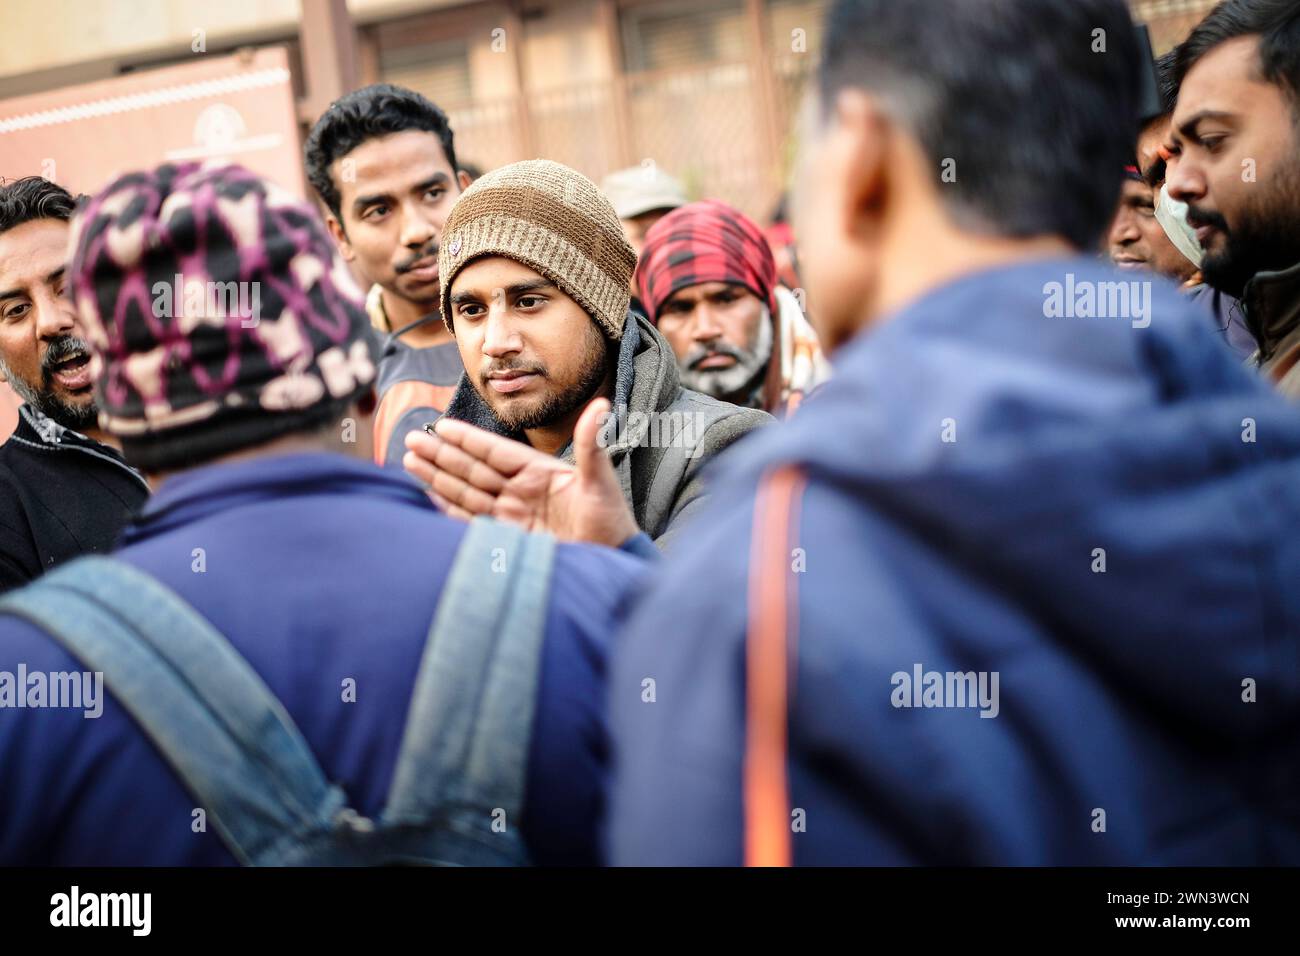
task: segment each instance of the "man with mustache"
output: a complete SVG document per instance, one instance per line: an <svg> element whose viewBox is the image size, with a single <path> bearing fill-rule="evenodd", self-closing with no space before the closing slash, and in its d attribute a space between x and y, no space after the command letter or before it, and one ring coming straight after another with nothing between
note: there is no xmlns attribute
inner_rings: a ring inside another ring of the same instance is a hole
<svg viewBox="0 0 1300 956"><path fill-rule="evenodd" d="M88 346L79 336L75 313L66 295L64 274L69 222L77 202L65 189L40 177L28 177L0 186L0 380L7 381L23 401L16 430L0 449L0 592L18 587L57 564L85 553L108 551L127 522L149 495L146 483L103 438L92 393Z"/></svg>
<svg viewBox="0 0 1300 956"><path fill-rule="evenodd" d="M1215 8L1193 31L1179 50L1176 67L1180 93L1173 118L1167 178L1168 195L1189 205L1188 220L1206 254L1200 267L1207 284L1242 301L1248 326L1258 346L1253 362L1286 396L1300 398L1300 56L1300 9L1290 0L1231 0Z"/></svg>
<svg viewBox="0 0 1300 956"><path fill-rule="evenodd" d="M452 131L444 111L416 92L388 84L374 84L348 94L331 105L314 126L305 148L308 177L327 210L326 221L343 257L372 285L366 304L373 326L388 337L377 387L380 404L375 416L375 463L400 468L405 433L438 416L449 402L462 368L450 334L439 319L438 243L447 214L470 178L457 169Z"/></svg>
<svg viewBox="0 0 1300 956"><path fill-rule="evenodd" d="M1190 260L1174 245L1156 216L1158 191L1144 181L1136 166L1127 166L1125 172L1119 205L1107 235L1108 253L1112 262L1120 269L1148 271L1168 277L1182 284L1192 280L1197 270L1195 263Z"/></svg>
<svg viewBox="0 0 1300 956"><path fill-rule="evenodd" d="M648 317L674 348L684 385L719 399L783 416L797 407L805 394L830 375L814 333L793 294L779 285L773 254L759 227L741 212L721 202L710 200L686 205L669 213L649 230L636 273L639 296Z"/></svg>
<svg viewBox="0 0 1300 956"><path fill-rule="evenodd" d="M649 322L629 310L629 284L636 258L611 203L589 179L561 164L539 159L512 164L485 175L464 192L446 221L440 253L442 315L456 339L465 373L444 418L467 422L541 450L560 476L575 460L574 427L592 398L609 398L614 413L603 422L601 439L630 515L619 541L640 537L638 530L664 547L705 497L700 469L719 451L771 418L762 411L738 407L681 386L673 350ZM443 496L442 505L454 515L476 513L479 500ZM415 434L412 447L430 451L436 462L442 443ZM427 464L414 452L406 457L408 468L425 481Z"/></svg>
<svg viewBox="0 0 1300 956"><path fill-rule="evenodd" d="M1167 200L1161 196L1165 173L1164 144L1168 137L1171 116L1177 99L1177 86L1174 76L1175 51L1170 51L1152 62L1157 99L1146 108L1152 111L1143 115L1136 140L1134 163L1125 167L1118 210L1107 235L1107 251L1118 268L1152 271L1175 280L1188 291L1201 282L1197 267L1200 256L1194 242L1180 245L1181 237L1166 231L1182 213L1159 209Z"/></svg>

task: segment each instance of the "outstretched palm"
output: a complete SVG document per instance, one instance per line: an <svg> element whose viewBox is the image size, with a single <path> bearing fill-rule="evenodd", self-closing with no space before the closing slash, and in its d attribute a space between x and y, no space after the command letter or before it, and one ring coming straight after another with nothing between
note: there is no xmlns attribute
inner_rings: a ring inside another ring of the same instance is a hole
<svg viewBox="0 0 1300 956"><path fill-rule="evenodd" d="M601 420L609 408L607 400L598 399L589 404L574 429L575 465L570 465L524 444L445 417L435 427L436 434L411 433L406 440L408 451L403 462L406 470L427 485L437 504L447 513L467 520L479 514L514 523L530 531L547 531L562 539L617 546L638 531L607 455L596 444Z"/></svg>

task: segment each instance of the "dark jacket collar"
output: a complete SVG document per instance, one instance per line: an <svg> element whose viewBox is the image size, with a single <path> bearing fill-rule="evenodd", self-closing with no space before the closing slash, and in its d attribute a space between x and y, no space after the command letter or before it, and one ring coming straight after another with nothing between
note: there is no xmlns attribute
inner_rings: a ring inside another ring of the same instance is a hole
<svg viewBox="0 0 1300 956"><path fill-rule="evenodd" d="M90 455L123 470L147 489L148 485L142 474L128 464L117 449L99 442L81 433L60 424L28 404L23 404L19 409L17 426L5 446L15 448L26 446L43 454L74 451L79 454Z"/></svg>
<svg viewBox="0 0 1300 956"><path fill-rule="evenodd" d="M1261 364L1273 358L1280 345L1300 327L1300 264L1284 270L1259 272L1247 283L1243 295L1247 325L1259 346Z"/></svg>
<svg viewBox="0 0 1300 956"><path fill-rule="evenodd" d="M117 450L55 421L29 404L22 404L18 411L18 422L14 435L22 440L39 444L48 448L55 449L73 446L85 448L107 455L120 462L126 464Z"/></svg>

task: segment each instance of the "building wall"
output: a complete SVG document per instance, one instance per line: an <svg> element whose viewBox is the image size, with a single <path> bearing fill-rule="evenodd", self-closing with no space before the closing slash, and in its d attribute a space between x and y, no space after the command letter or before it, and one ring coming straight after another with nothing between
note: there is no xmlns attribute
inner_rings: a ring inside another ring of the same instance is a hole
<svg viewBox="0 0 1300 956"><path fill-rule="evenodd" d="M525 157L546 156L570 164L596 179L615 168L652 161L682 177L693 196L718 196L763 219L777 199L793 153L793 127L802 91L819 49L827 0L474 0L347 0L358 30L361 82L389 79L423 91L451 113L461 159L487 169ZM279 43L289 49L291 68L300 72L297 41L302 4L297 0L2 0L6 41L0 44L0 99L190 60L196 30L202 30L208 52L226 52L247 44ZM1169 50L1213 5L1214 0L1128 0L1137 18L1149 24L1156 54ZM0 384L0 439L12 428L14 399Z"/></svg>
<svg viewBox="0 0 1300 956"><path fill-rule="evenodd" d="M1218 0L1128 0L1135 18L1147 24L1155 53L1161 55L1183 40L1191 30L1215 4Z"/></svg>
<svg viewBox="0 0 1300 956"><path fill-rule="evenodd" d="M373 77L410 86L428 95L451 114L459 158L487 169L528 156L546 156L568 164L596 179L617 168L653 162L681 177L693 195L722 197L761 217L776 200L787 162L784 146L803 81L815 59L825 0L531 0L520 17L500 3L483 2L459 9L454 19L441 12L418 14L362 32L377 49L377 68Z"/></svg>
<svg viewBox="0 0 1300 956"><path fill-rule="evenodd" d="M300 0L3 0L4 43L0 45L0 88L5 96L50 89L50 77L62 68L72 70L66 83L113 76L122 65L163 55L174 56L190 51L197 30L201 30L209 48L229 49L236 45L296 35L301 16ZM455 5L458 0L348 0L348 9L357 23L366 24L419 10L426 11Z"/></svg>
<svg viewBox="0 0 1300 956"><path fill-rule="evenodd" d="M825 0L350 0L347 5L359 29L362 81L386 80L417 88L449 111L463 159L487 169L521 158L543 155L571 164L596 179L621 166L654 162L682 178L694 196L717 195L760 217L771 208L787 175L793 151L793 126L804 84L817 57ZM209 51L224 53L246 43L286 43L302 95L297 33L302 0L5 0L6 33L25 42L0 44L0 97L190 59L195 30L202 30ZM1129 0L1136 16L1149 23L1157 54L1171 47L1212 5L1213 0Z"/></svg>

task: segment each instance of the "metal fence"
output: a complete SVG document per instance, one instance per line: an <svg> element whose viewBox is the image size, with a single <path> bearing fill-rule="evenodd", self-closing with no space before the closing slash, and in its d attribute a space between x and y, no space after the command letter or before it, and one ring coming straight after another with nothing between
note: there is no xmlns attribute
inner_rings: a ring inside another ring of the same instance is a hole
<svg viewBox="0 0 1300 956"><path fill-rule="evenodd" d="M771 84L774 94L767 103L756 91L757 84L769 79L757 76L749 63L725 63L691 69L627 75L622 82L591 83L509 98L449 106L448 113L456 133L458 157L487 169L530 156L543 156L569 165L596 180L615 169L651 161L681 179L692 197L720 197L760 219L768 214L782 187L789 149L768 149L765 138L769 121L778 132L778 143L791 139L799 98L811 61L802 57L787 57L773 65ZM626 111L627 143L620 142L620 108Z"/></svg>
<svg viewBox="0 0 1300 956"><path fill-rule="evenodd" d="M614 81L578 84L496 100L477 100L448 105L461 157L486 169L527 157L542 156L564 162L596 180L615 169L651 161L682 179L693 197L717 196L762 219L768 215L786 183L795 149L795 121L816 55L781 52L762 60L753 59L649 72L628 72ZM1148 24L1157 54L1179 42L1213 5L1215 0L1130 0L1134 16Z"/></svg>

